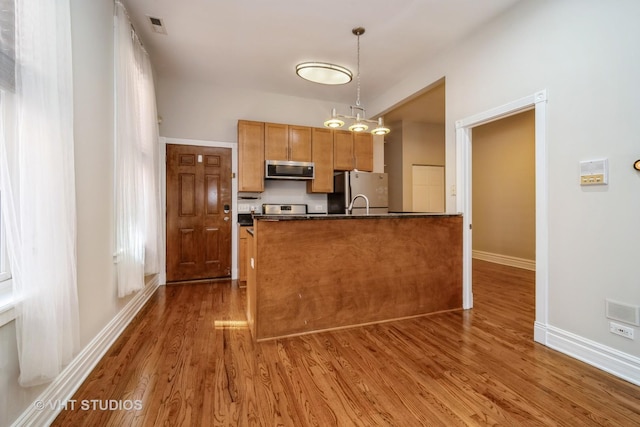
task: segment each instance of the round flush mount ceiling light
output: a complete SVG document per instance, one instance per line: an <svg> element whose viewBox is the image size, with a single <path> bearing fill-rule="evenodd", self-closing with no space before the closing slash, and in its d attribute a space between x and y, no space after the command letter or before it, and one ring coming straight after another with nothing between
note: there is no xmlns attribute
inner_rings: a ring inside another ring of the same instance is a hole
<svg viewBox="0 0 640 427"><path fill-rule="evenodd" d="M353 75L349 69L338 65L320 62L305 62L297 65L296 70L297 75L309 81L322 84L331 85L337 85L349 83L352 79Z"/></svg>

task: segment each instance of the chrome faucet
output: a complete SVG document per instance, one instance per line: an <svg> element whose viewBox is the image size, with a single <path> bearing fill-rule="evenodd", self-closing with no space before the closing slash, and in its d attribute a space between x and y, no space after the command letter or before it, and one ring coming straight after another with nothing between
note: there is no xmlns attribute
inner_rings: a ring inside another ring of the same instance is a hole
<svg viewBox="0 0 640 427"><path fill-rule="evenodd" d="M366 206L366 215L369 215L369 201L367 197L363 194L356 194L352 199L347 209L347 214L352 214L352 211L355 200L359 197L361 197L365 200Z"/></svg>

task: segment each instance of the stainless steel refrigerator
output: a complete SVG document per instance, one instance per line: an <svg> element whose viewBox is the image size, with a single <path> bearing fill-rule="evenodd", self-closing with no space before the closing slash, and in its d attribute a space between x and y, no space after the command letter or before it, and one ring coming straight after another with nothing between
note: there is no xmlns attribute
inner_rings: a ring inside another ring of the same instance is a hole
<svg viewBox="0 0 640 427"><path fill-rule="evenodd" d="M360 194L366 196L369 202L369 213L373 214L388 213L388 175L385 173L378 173L354 171L340 172L334 175L334 192L328 194L328 213L338 213L342 214L347 213L347 208L355 196ZM361 196L355 200L351 214L356 215L364 215L366 212L366 202Z"/></svg>

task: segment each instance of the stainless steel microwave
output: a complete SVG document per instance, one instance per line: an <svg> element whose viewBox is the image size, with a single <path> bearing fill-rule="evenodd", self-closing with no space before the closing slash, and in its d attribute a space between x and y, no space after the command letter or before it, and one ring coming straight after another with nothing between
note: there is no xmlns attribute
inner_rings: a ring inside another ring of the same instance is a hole
<svg viewBox="0 0 640 427"><path fill-rule="evenodd" d="M272 179L310 180L315 178L314 169L314 162L308 162L287 161L275 160L266 160L265 165L265 178Z"/></svg>

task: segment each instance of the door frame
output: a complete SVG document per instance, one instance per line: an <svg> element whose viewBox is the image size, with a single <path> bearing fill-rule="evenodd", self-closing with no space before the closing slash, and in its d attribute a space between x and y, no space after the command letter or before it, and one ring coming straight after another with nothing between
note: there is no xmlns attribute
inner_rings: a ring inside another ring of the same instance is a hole
<svg viewBox="0 0 640 427"><path fill-rule="evenodd" d="M231 246L231 279L235 280L238 276L238 261L237 257L238 237L235 231L237 228L237 178L238 148L236 143L200 140L174 138L160 137L159 140L160 147L159 151L161 196L162 214L162 230L163 234L162 239L160 285L166 285L166 148L167 144L182 145L188 145L218 148L231 148L231 161L232 177L231 181L232 203Z"/></svg>
<svg viewBox="0 0 640 427"><path fill-rule="evenodd" d="M548 233L548 159L546 129L547 115L546 111L547 97L546 90L542 90L531 95L468 117L455 122L456 128L456 173L457 191L456 200L457 210L463 214L463 309L473 308L472 277L472 197L472 171L471 153L472 147L472 128L484 124L498 120L528 110L535 109L535 151L536 251L535 307L534 340L546 345L546 330L548 323L548 270L549 266Z"/></svg>

